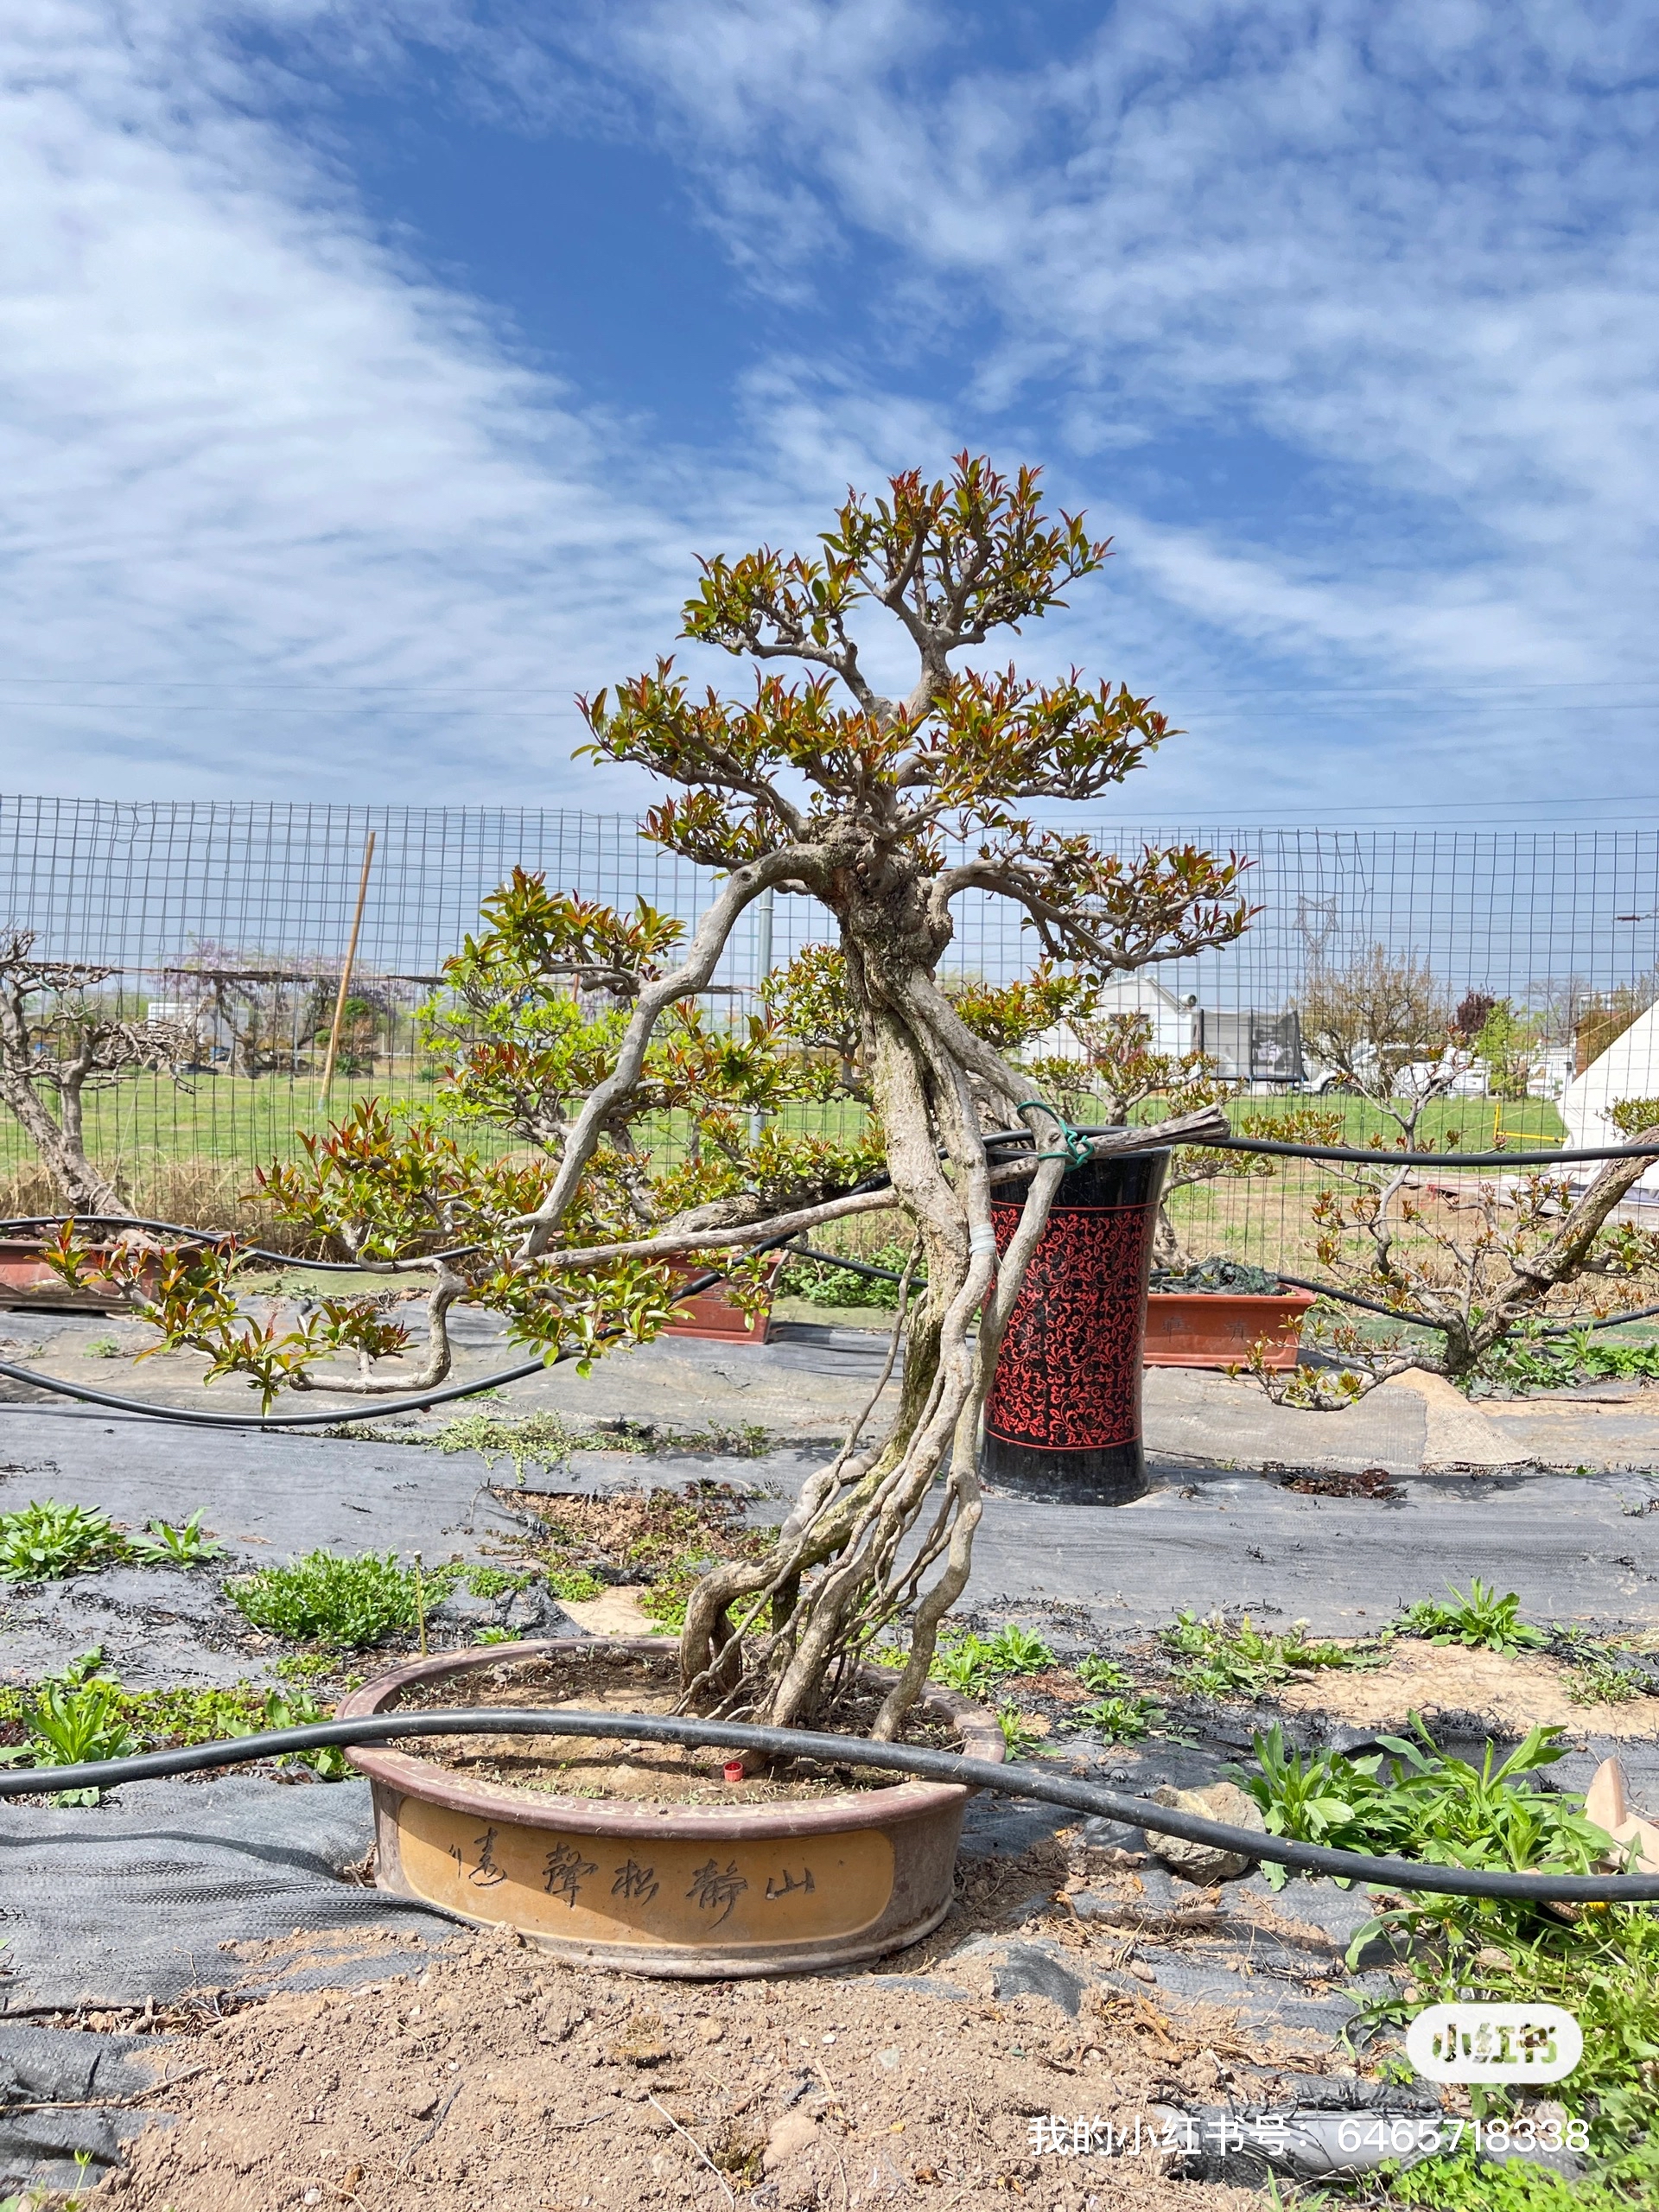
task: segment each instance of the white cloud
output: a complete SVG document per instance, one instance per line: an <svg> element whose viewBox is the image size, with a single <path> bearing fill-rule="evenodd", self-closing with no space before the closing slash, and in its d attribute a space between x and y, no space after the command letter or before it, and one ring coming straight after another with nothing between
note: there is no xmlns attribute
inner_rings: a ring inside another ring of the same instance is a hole
<svg viewBox="0 0 1659 2212"><path fill-rule="evenodd" d="M1659 179L1651 165L1659 27L1641 6L1268 0L1170 0L1156 10L1116 8L1067 54L1023 67L970 54L963 17L927 0L733 0L695 13L658 3L613 17L613 49L699 173L717 221L798 281L790 232L760 219L771 194L810 191L846 249L899 255L898 327L927 306L944 327L990 314L995 335L973 369L980 417L1052 408L1076 440L1066 488L1090 484L1151 606L1137 606L1138 627L1202 666L1225 637L1362 677L1601 679L1651 667L1656 446ZM1278 463L1309 486L1281 519L1269 480L1180 531L1103 502L1103 453L1212 434L1255 442L1264 476ZM899 345L869 374L906 381Z"/></svg>
<svg viewBox="0 0 1659 2212"><path fill-rule="evenodd" d="M268 66L238 61L210 19L180 7L122 15L92 0L41 0L0 47L0 188L8 209L0 252L0 632L7 714L0 773L8 785L122 796L224 792L628 804L638 797L632 778L569 768L573 693L626 672L663 642L689 576L692 488L667 455L651 480L639 466L633 435L515 360L511 332L377 243L330 160L267 113L278 85ZM468 696L514 718L474 718ZM449 708L408 715L411 694Z"/></svg>

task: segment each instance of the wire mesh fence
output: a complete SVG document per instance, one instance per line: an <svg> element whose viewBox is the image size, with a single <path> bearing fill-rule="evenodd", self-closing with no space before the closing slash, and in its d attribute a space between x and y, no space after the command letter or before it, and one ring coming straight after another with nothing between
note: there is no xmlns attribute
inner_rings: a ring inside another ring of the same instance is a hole
<svg viewBox="0 0 1659 2212"><path fill-rule="evenodd" d="M87 1096L88 1149L145 1209L186 1219L222 1218L258 1162L282 1156L360 1096L440 1103L442 1068L423 1045L419 1014L493 889L518 865L563 888L625 906L639 898L691 924L709 899L711 875L644 841L632 818L563 810L95 802L14 798L0 801L0 915L46 958L96 963L111 971L100 988L140 1018L186 1020L200 1046L182 1077L131 1072ZM1253 924L1236 945L1123 976L1107 994L1107 1011L1143 1017L1160 1052L1208 1054L1263 1125L1319 1097L1346 1141L1396 1134L1386 1109L1357 1095L1315 1052L1306 1016L1317 982L1354 977L1369 961L1416 969L1474 1048L1456 1091L1427 1110L1420 1132L1429 1141L1603 1141L1597 1099L1659 1093L1659 830L1421 831L1181 826L1096 830L1109 847L1194 843L1247 856ZM1313 1262L1308 1211L1320 1170L1258 1162L1181 1192L1173 1208L1187 1246L1306 1272ZM815 900L782 895L749 909L715 976L711 1008L747 1008L767 971L833 929ZM971 894L959 901L949 969L1002 982L1028 968L1037 950L1006 904ZM10 1212L48 1203L26 1138L8 1116L0 1130ZM334 1081L321 1077L372 834L373 843Z"/></svg>

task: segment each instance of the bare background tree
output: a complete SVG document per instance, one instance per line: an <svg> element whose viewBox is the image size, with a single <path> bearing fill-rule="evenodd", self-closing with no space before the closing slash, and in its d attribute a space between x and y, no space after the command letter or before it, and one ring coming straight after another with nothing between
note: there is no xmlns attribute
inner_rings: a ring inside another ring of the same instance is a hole
<svg viewBox="0 0 1659 2212"><path fill-rule="evenodd" d="M106 1175L89 1160L85 1147L83 1102L86 1092L142 1069L166 1069L176 1073L189 1058L194 1039L187 1025L132 1020L96 990L119 972L109 964L46 961L35 957L35 931L11 926L0 934L0 1094L50 1173L66 1210L120 1216L126 1211L121 1194Z"/></svg>

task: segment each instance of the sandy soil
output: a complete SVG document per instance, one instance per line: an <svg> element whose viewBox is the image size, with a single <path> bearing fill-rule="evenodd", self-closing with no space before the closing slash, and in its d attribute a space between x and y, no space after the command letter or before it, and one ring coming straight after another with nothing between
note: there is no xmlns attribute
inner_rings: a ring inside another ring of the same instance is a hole
<svg viewBox="0 0 1659 2212"><path fill-rule="evenodd" d="M141 2137L111 2193L135 2212L286 2212L289 2207L352 2205L378 2212L582 2212L671 2205L775 2212L889 2203L991 2208L1021 2200L1065 2212L1260 2212L1261 2198L1240 2189L1170 2179L1155 2152L1112 2159L1033 2155L1031 2120L1037 2114L1154 2124L1160 2106L1281 2094L1281 2070L1323 2070L1316 2044L1240 2035L1231 2014L1135 1986L1136 1929L1075 1922L1053 1894L1065 1854L1046 1846L1048 1897L1018 1932L1061 1937L1085 1969L1126 1968L1133 1990L1091 1986L1075 2020L1043 1997L994 1999L985 1958L951 1959L941 1974L961 1995L865 1974L769 1983L663 1985L563 1967L500 1932L472 1939L420 1977L255 2003L168 2045L167 2072L192 2061L202 2070L157 2100L175 2119ZM1008 1929L1010 1896L1030 1897L1035 1854L965 1870L965 1897L938 1936L887 1965L888 1975L916 1976L987 1926ZM241 1955L254 1968L301 1946L250 1946Z"/></svg>
<svg viewBox="0 0 1659 2212"><path fill-rule="evenodd" d="M645 1804L767 1803L817 1798L894 1786L874 1770L798 1760L747 1778L729 1772L726 1751L639 1743L621 1730L616 1738L461 1736L412 1739L403 1746L407 1754L478 1779L542 1793L627 1799ZM524 1707L639 1713L668 1713L678 1704L680 1685L677 1659L619 1653L599 1647L589 1656L508 1660L498 1667L469 1669L450 1680L413 1686L397 1702L423 1710L454 1706ZM906 1724L902 1740L954 1750L961 1748L956 1729L928 1717L925 1707ZM836 1731L867 1735L880 1700L873 1690L850 1703Z"/></svg>
<svg viewBox="0 0 1659 2212"><path fill-rule="evenodd" d="M1412 1712L1476 1713L1503 1735L1522 1735L1534 1726L1562 1725L1574 1738L1588 1733L1629 1740L1659 1737L1659 1699L1643 1696L1619 1704L1578 1705L1569 1700L1570 1671L1554 1659L1434 1645L1426 1641L1402 1638L1393 1644L1388 1665L1374 1670L1328 1670L1295 1680L1275 1690L1275 1701L1287 1711L1319 1713L1357 1726L1402 1728Z"/></svg>

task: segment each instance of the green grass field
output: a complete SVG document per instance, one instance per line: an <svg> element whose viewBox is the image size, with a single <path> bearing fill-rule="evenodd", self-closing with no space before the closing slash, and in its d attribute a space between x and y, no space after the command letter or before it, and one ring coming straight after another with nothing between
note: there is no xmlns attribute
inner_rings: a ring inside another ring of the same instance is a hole
<svg viewBox="0 0 1659 2212"><path fill-rule="evenodd" d="M359 1098L376 1097L398 1107L442 1108L443 1090L421 1077L421 1062L412 1055L380 1065L373 1075L338 1076L325 1104L315 1077L196 1075L181 1085L148 1073L91 1094L86 1103L88 1148L142 1212L198 1226L239 1225L264 1236L275 1233L259 1205L246 1203L257 1166L300 1155L302 1136L345 1116ZM1306 1274L1314 1265L1307 1210L1322 1179L1313 1164L1284 1162L1268 1176L1226 1179L1174 1194L1171 1211L1184 1241L1195 1252L1222 1252ZM17 1124L8 1115L0 1121L0 1211L13 1216L53 1211L59 1202ZM1433 1105L1424 1114L1419 1142L1435 1149L1482 1150L1491 1147L1498 1107L1487 1100L1452 1100ZM1533 1100L1501 1106L1504 1142L1559 1142L1566 1132L1553 1103ZM779 1118L789 1129L852 1136L863 1118L856 1106L833 1104L790 1107ZM1363 1146L1376 1134L1390 1141L1397 1133L1379 1109L1360 1098L1321 1101L1340 1115L1344 1142ZM855 1254L893 1234L890 1220L877 1216L823 1240ZM514 1149L512 1141L480 1122L455 1122L458 1140L487 1159ZM1255 1098L1238 1104L1264 1119L1276 1119L1308 1103L1299 1098ZM658 1135L658 1147L677 1156L687 1141L685 1117L675 1115Z"/></svg>

